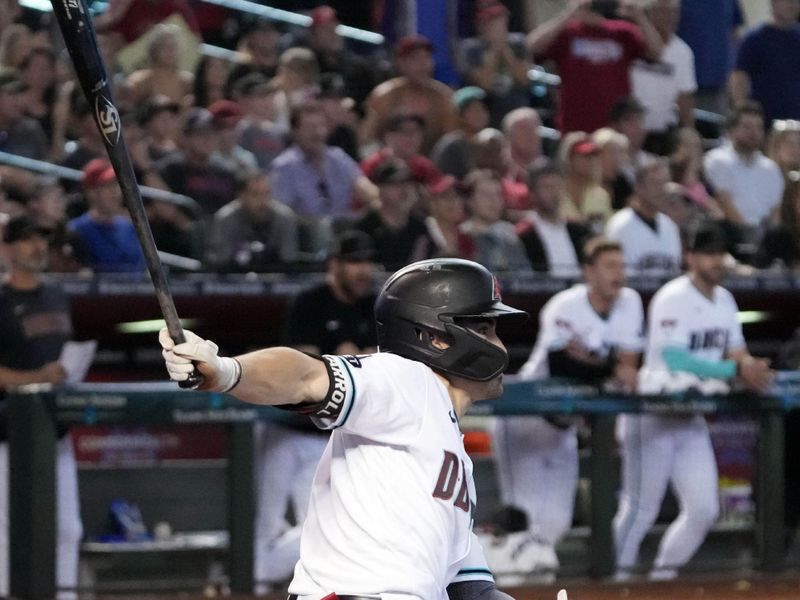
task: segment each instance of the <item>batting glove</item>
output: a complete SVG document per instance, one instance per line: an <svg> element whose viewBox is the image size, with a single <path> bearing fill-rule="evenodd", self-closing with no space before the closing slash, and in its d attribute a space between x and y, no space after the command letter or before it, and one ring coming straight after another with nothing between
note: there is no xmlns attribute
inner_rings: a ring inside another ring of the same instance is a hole
<svg viewBox="0 0 800 600"><path fill-rule="evenodd" d="M204 339L189 330L184 330L185 342L176 345L170 336L167 329L163 328L159 334L159 341L162 347L162 355L165 361L167 370L171 379L176 382L185 381L196 368L203 374L204 380L199 389L213 391L226 392L232 389L239 381L241 377L241 364L233 358L218 356L218 346L212 342Z"/></svg>

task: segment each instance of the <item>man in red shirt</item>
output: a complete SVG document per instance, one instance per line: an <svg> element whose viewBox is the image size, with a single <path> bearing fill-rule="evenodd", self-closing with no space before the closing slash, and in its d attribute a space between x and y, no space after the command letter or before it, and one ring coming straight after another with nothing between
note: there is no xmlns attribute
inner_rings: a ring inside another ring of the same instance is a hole
<svg viewBox="0 0 800 600"><path fill-rule="evenodd" d="M572 131L591 132L608 124L611 109L617 99L630 95L629 68L636 59L658 60L663 48L663 42L641 7L628 0L611 1L571 0L565 11L538 27L529 34L526 44L538 59L550 59L557 65L561 80L558 124L563 134Z"/></svg>

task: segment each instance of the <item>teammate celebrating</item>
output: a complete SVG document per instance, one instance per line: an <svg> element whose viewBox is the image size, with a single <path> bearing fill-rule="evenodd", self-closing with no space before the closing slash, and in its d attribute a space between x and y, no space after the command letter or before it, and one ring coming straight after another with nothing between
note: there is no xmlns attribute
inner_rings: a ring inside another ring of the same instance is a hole
<svg viewBox="0 0 800 600"><path fill-rule="evenodd" d="M621 244L598 236L587 243L583 255L585 284L578 284L553 296L541 311L538 338L530 356L519 372L519 379L528 380L562 377L600 383L610 380L629 391L635 390L642 339L643 311L641 298L635 290L625 287L624 258ZM499 579L515 583L529 573L554 570L559 566L554 547L571 527L579 464L575 421L558 417L520 416L497 420L495 431L495 455L504 504L522 511L526 517L518 520L520 530L496 537L487 552L490 566Z"/></svg>
<svg viewBox="0 0 800 600"><path fill-rule="evenodd" d="M727 252L725 235L716 225L698 228L690 242L687 258L689 273L666 283L654 296L649 307L648 337L645 361L639 380L639 392L649 394L696 388L709 393L728 392L727 382L737 378L752 391L765 392L774 377L767 360L754 358L748 353L737 316L737 305L731 293L720 286L726 275L725 261ZM718 487L716 463L706 422L701 415L679 416L645 415L621 415L619 431L621 435L623 460L622 493L619 509L614 521L618 577L625 580L636 561L641 540L656 520L668 483L675 491L682 511L662 539L650 578L671 580L698 549L718 515Z"/></svg>
<svg viewBox="0 0 800 600"><path fill-rule="evenodd" d="M319 427L333 430L315 476L301 543L301 554L289 589L290 599L317 600L324 598L381 598L385 600L509 600L509 596L497 590L472 527L476 496L471 461L464 448L458 421L474 400L500 397L508 355L494 328L498 320L525 319L526 313L503 304L496 281L483 266L458 259L437 259L412 263L387 279L374 306L380 352L366 355L313 357L289 348L269 348L233 358L218 356L216 345L187 331L187 341L176 346L165 329L159 335L171 379L184 381L195 364L205 378L201 389L227 392L246 402L274 405L309 416Z"/></svg>

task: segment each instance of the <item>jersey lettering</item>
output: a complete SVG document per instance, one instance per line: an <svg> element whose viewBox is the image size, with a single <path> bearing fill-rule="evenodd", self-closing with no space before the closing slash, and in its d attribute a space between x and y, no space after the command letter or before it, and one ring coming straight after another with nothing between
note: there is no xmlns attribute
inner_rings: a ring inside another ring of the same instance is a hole
<svg viewBox="0 0 800 600"><path fill-rule="evenodd" d="M461 487L454 503L454 506L466 512L469 512L472 504L470 500L467 482L466 468L462 461L461 465L462 467L462 480Z"/></svg>
<svg viewBox="0 0 800 600"><path fill-rule="evenodd" d="M453 497L460 474L461 484L458 493L454 502L454 506L470 514L474 502L469 498L468 481L466 467L462 460L452 452L445 450L443 462L440 471L433 493L433 497L447 501Z"/></svg>
<svg viewBox="0 0 800 600"><path fill-rule="evenodd" d="M727 348L728 332L725 328L715 328L713 329L690 332L690 338L689 349L693 351L711 348L718 348L723 350Z"/></svg>
<svg viewBox="0 0 800 600"><path fill-rule="evenodd" d="M338 416L341 410L347 395L347 389L346 376L342 367L334 357L325 356L324 359L328 367L330 379L330 386L324 406L316 412L317 416L325 418L332 418Z"/></svg>

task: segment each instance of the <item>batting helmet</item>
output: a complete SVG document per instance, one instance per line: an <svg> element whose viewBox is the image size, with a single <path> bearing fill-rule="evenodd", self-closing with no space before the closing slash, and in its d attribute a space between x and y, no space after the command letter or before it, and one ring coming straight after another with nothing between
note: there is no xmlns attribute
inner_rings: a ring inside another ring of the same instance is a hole
<svg viewBox="0 0 800 600"><path fill-rule="evenodd" d="M422 362L439 371L477 381L487 381L502 373L508 365L508 353L460 324L460 319L475 318L527 318L527 313L508 306L502 302L497 281L487 269L475 262L459 259L435 259L416 262L394 273L386 282L376 300L375 315L380 349ZM436 332L451 344L445 349L436 348L426 333Z"/></svg>

